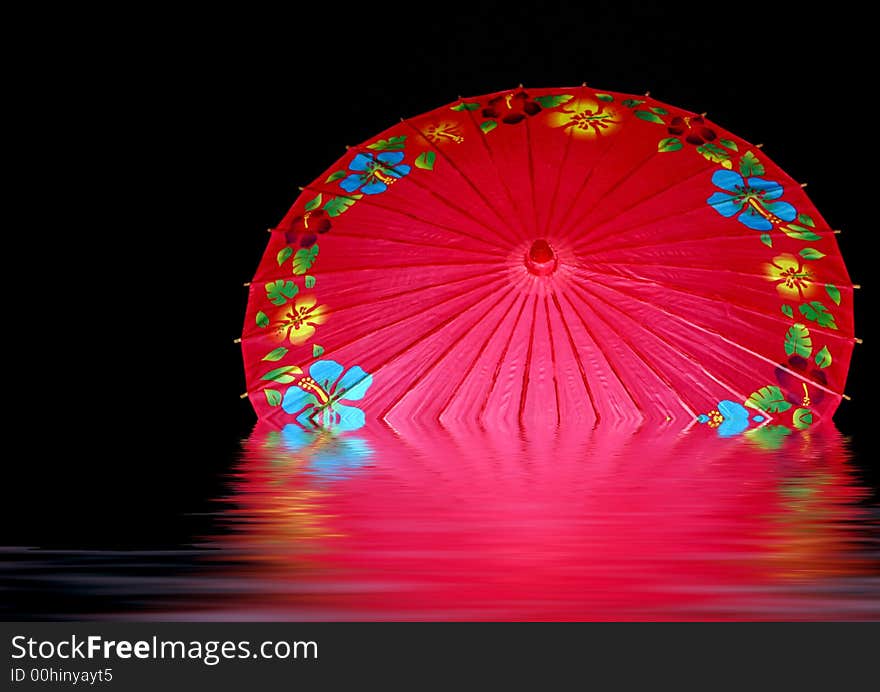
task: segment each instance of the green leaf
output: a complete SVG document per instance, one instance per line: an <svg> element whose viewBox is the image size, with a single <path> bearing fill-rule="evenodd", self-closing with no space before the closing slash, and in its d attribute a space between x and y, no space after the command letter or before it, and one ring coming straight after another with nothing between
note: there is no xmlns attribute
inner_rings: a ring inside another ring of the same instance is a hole
<svg viewBox="0 0 880 692"><path fill-rule="evenodd" d="M310 248L304 248L297 251L294 256L293 265L293 274L298 275L305 274L312 266L319 252L319 245L314 245Z"/></svg>
<svg viewBox="0 0 880 692"><path fill-rule="evenodd" d="M640 99L626 99L621 103L626 107L630 108L634 108L639 105L640 105L646 102Z"/></svg>
<svg viewBox="0 0 880 692"><path fill-rule="evenodd" d="M284 357L288 353L288 349L284 347L279 347L274 349L267 354L261 359L264 361L277 361Z"/></svg>
<svg viewBox="0 0 880 692"><path fill-rule="evenodd" d="M825 289L827 293L831 299L836 305L840 305L841 299L841 294L838 288L834 285L829 283L825 285Z"/></svg>
<svg viewBox="0 0 880 692"><path fill-rule="evenodd" d="M733 151L738 151L738 147L735 141L728 139L722 139L724 138L718 140L721 145Z"/></svg>
<svg viewBox="0 0 880 692"><path fill-rule="evenodd" d="M658 152L668 152L680 150L683 146L680 140L674 137L666 137L668 138L661 139L658 144Z"/></svg>
<svg viewBox="0 0 880 692"><path fill-rule="evenodd" d="M802 430L810 427L813 423L813 414L811 410L807 408L797 408L792 415L792 422L795 428Z"/></svg>
<svg viewBox="0 0 880 692"><path fill-rule="evenodd" d="M772 238L769 233L762 233L760 237L761 242L767 246L772 248Z"/></svg>
<svg viewBox="0 0 880 692"><path fill-rule="evenodd" d="M566 103L574 97L569 94L563 94L561 95L553 95L539 96L534 99L536 101L544 108L552 108ZM597 94L596 97L602 100L613 100L613 98L606 94L602 95Z"/></svg>
<svg viewBox="0 0 880 692"><path fill-rule="evenodd" d="M311 275L307 275L304 280L304 284L307 289L310 289L314 287L316 282L316 278Z"/></svg>
<svg viewBox="0 0 880 692"><path fill-rule="evenodd" d="M497 127L497 123L492 120L487 120L480 124L480 129L485 133L489 132Z"/></svg>
<svg viewBox="0 0 880 692"><path fill-rule="evenodd" d="M659 107L651 107L650 110L656 114L659 115L668 115L668 111L666 109Z"/></svg>
<svg viewBox="0 0 880 692"><path fill-rule="evenodd" d="M306 203L304 207L305 211L311 211L319 207L322 201L322 193L319 193L317 196L307 203Z"/></svg>
<svg viewBox="0 0 880 692"><path fill-rule="evenodd" d="M331 183L346 177L348 171L340 170L331 174L326 178L325 183Z"/></svg>
<svg viewBox="0 0 880 692"><path fill-rule="evenodd" d="M267 401L270 406L279 406L282 401L282 395L275 389L268 388L263 390Z"/></svg>
<svg viewBox="0 0 880 692"><path fill-rule="evenodd" d="M313 344L312 350L312 354L314 358L320 357L325 351L323 346L317 344Z"/></svg>
<svg viewBox="0 0 880 692"><path fill-rule="evenodd" d="M812 352L812 343L809 330L803 323L795 323L786 333L784 345L785 353L790 356L795 354L808 359Z"/></svg>
<svg viewBox="0 0 880 692"><path fill-rule="evenodd" d="M799 308L800 313L807 319L816 322L821 326L835 330L838 328L835 322L833 315L829 313L826 307L820 301L812 301L802 304Z"/></svg>
<svg viewBox="0 0 880 692"><path fill-rule="evenodd" d="M656 114L646 110L635 110L635 116L641 119L649 122L653 122L661 125L665 124L663 120Z"/></svg>
<svg viewBox="0 0 880 692"><path fill-rule="evenodd" d="M431 151L422 152L415 160L415 166L418 168L428 170L433 170L435 162L436 156L435 152Z"/></svg>
<svg viewBox="0 0 880 692"><path fill-rule="evenodd" d="M743 177L762 175L765 173L765 169L755 154L751 151L747 151L742 156L740 160L740 172Z"/></svg>
<svg viewBox="0 0 880 692"><path fill-rule="evenodd" d="M256 315L256 322L257 326L261 328L265 328L269 325L270 321L267 315L263 311L259 311Z"/></svg>
<svg viewBox="0 0 880 692"><path fill-rule="evenodd" d="M789 304L785 304L781 306L781 310L783 314L790 318L793 318L793 309Z"/></svg>
<svg viewBox="0 0 880 692"><path fill-rule="evenodd" d="M283 366L272 370L263 375L261 379L265 380L278 382L284 384L288 384L294 381L294 375L303 373L299 367L291 365L287 366Z"/></svg>
<svg viewBox="0 0 880 692"><path fill-rule="evenodd" d="M603 93L596 93L595 98L601 101L608 102L613 102L614 99L612 95Z"/></svg>
<svg viewBox="0 0 880 692"><path fill-rule="evenodd" d="M279 306L285 304L287 300L293 298L298 292L298 287L290 280L286 281L280 279L265 284L268 299L274 304Z"/></svg>
<svg viewBox="0 0 880 692"><path fill-rule="evenodd" d="M283 265L286 260L294 253L291 247L283 247L277 254L276 258L279 266Z"/></svg>
<svg viewBox="0 0 880 692"><path fill-rule="evenodd" d="M746 406L764 411L770 413L778 413L783 412L791 408L792 404L784 399L785 397L778 386L774 385L769 385L759 389L751 394L745 403Z"/></svg>
<svg viewBox="0 0 880 692"><path fill-rule="evenodd" d="M820 240L822 236L820 236L808 228L794 223L789 223L780 226L781 230L787 235L797 240L806 241L813 241Z"/></svg>
<svg viewBox="0 0 880 692"><path fill-rule="evenodd" d="M824 253L814 248L804 248L799 252L800 256L805 259L812 260L817 260L822 258L826 256Z"/></svg>
<svg viewBox="0 0 880 692"><path fill-rule="evenodd" d="M460 112L463 111L471 111L480 109L480 104L476 102L462 102L451 107L451 110Z"/></svg>
<svg viewBox="0 0 880 692"><path fill-rule="evenodd" d="M815 356L815 362L819 368L825 368L831 365L832 361L832 357L829 350L827 346L823 346L823 347Z"/></svg>
<svg viewBox="0 0 880 692"><path fill-rule="evenodd" d="M781 425L765 425L760 427L749 430L745 433L748 439L762 449L773 450L779 449L784 443L787 436L791 434L791 430L787 426Z"/></svg>
<svg viewBox="0 0 880 692"><path fill-rule="evenodd" d="M808 215L804 213L799 213L797 218L799 222L814 229L815 225L814 220Z"/></svg>
<svg viewBox="0 0 880 692"><path fill-rule="evenodd" d="M398 150L404 149L406 142L407 135L401 135L385 139L381 139L367 146L367 148L377 151Z"/></svg>
<svg viewBox="0 0 880 692"><path fill-rule="evenodd" d="M346 212L358 200L362 198L363 194L353 194L348 196L341 196L333 197L325 203L323 208L329 216L336 217Z"/></svg>
<svg viewBox="0 0 880 692"><path fill-rule="evenodd" d="M710 142L707 142L696 149L702 156L711 162L718 163L724 167L729 169L733 166L730 160L730 154L724 149Z"/></svg>

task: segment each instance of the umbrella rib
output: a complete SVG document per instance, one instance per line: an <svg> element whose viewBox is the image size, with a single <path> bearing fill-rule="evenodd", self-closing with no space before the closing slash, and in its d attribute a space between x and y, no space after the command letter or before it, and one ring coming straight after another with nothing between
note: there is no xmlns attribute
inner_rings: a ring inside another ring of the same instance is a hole
<svg viewBox="0 0 880 692"><path fill-rule="evenodd" d="M640 413L644 411L637 398L627 385L606 351L601 344L587 322L579 312L569 297L563 293L563 297L571 307L573 312L578 318L591 340L596 346L636 408ZM574 353L592 406L596 415L597 424L601 417L595 403L594 396L588 382L585 369L580 358L580 354L569 327L561 306L555 292L553 292L553 299L567 334L570 346Z"/></svg>
<svg viewBox="0 0 880 692"><path fill-rule="evenodd" d="M485 256L489 256L501 258L506 258L506 255L499 252L495 252L443 245L386 237L368 236L350 233L333 230L333 237L342 237L367 240L371 242L388 242L420 247L428 247L440 249L450 252L463 252Z"/></svg>
<svg viewBox="0 0 880 692"><path fill-rule="evenodd" d="M413 125L410 119L404 119L403 122L415 132L437 153L446 161L449 165L468 185L483 202L486 207L493 213L502 224L509 227L509 222L504 217L497 207L491 203L490 199L479 188L449 156L436 145L428 139L420 129Z"/></svg>
<svg viewBox="0 0 880 692"><path fill-rule="evenodd" d="M584 177L578 190L571 196L569 204L559 221L555 226L557 228L564 228L569 216L601 163L603 163L608 154L614 149L621 138L622 133L625 128L634 118L634 109L630 111L627 118L621 122L621 131L617 136L607 138L610 140L607 146L603 149L601 154L597 157L592 166Z"/></svg>
<svg viewBox="0 0 880 692"><path fill-rule="evenodd" d="M349 347L362 340L375 335L387 329L398 325L414 317L421 315L425 312L425 306L420 306L416 312L400 318L371 330L367 333L349 340L339 345L332 347L335 352ZM501 278L486 283L482 283L478 286L435 303L431 307L438 307L475 292L482 288L503 283ZM490 294L497 290L493 288Z"/></svg>
<svg viewBox="0 0 880 692"><path fill-rule="evenodd" d="M639 199L620 209L616 209L612 217L598 224L591 229L591 233L608 224L615 219L619 218L625 213L631 212L642 204L667 193L680 185L684 184L712 169L713 165L705 165L684 178L674 180L659 190ZM655 156L659 153L654 151L636 167L630 170L627 175L606 192L606 195L618 187ZM619 235L612 230L611 232L592 237L592 241L599 241L608 237L613 237ZM586 216L595 209L598 203L594 203L591 208L586 211ZM585 220L585 215L581 215L579 221Z"/></svg>
<svg viewBox="0 0 880 692"><path fill-rule="evenodd" d="M526 128L526 134L527 156L530 186L533 217L533 232L537 232L539 226L539 222L535 182L534 159L534 155L532 143L531 128L530 118L526 118L525 124Z"/></svg>
<svg viewBox="0 0 880 692"><path fill-rule="evenodd" d="M399 395L397 400L380 413L379 417L383 419L395 408L402 403L403 399L443 361L455 347L459 345L481 322L479 316L471 326L466 329L457 339L453 340L433 362L411 381ZM490 314L508 295L499 288L474 305L478 305L490 296L500 292L499 299L486 309L485 314ZM409 350L410 346L397 354L379 368L379 370L393 360ZM458 318L463 317L463 312L453 316L447 327Z"/></svg>
<svg viewBox="0 0 880 692"><path fill-rule="evenodd" d="M748 397L741 392L733 385L717 377L707 370L699 361L691 351L686 351L681 347L674 344L646 324L631 318L618 306L611 302L605 299L596 292L591 292L595 297L608 307L626 317L637 324L645 331L651 334L660 341L670 347L673 351L692 363L697 367L708 377L735 396L741 401L745 401ZM574 280L584 285L579 279Z"/></svg>
<svg viewBox="0 0 880 692"><path fill-rule="evenodd" d="M680 314L660 307L654 304L639 298L619 287L608 285L604 286L609 289L676 319L701 332L719 339L728 344L764 362L782 370L796 377L802 381L815 386L825 392L839 397L841 394L827 387L806 378L802 375L769 358L758 353L741 344L736 342L709 328L696 324Z"/></svg>
<svg viewBox="0 0 880 692"><path fill-rule="evenodd" d="M519 311L501 353L499 359L492 377L490 385L480 409L479 419L482 419L483 415L487 409L489 400L494 390L500 375L500 372L509 349L515 332L524 311L528 298L527 296L523 296Z"/></svg>
<svg viewBox="0 0 880 692"><path fill-rule="evenodd" d="M492 165L491 167L495 172L497 178L501 186L505 192L511 205L511 208L514 213L520 227L521 236L524 240L528 240L528 235L525 228L522 224L521 213L509 187L501 175L500 170L495 160L494 155L484 132L477 122L475 117L472 111L468 110L467 114L478 133L478 138L482 143ZM509 221L508 225L512 228Z"/></svg>
<svg viewBox="0 0 880 692"><path fill-rule="evenodd" d="M330 269L321 269L320 275L352 273L363 271L375 271L380 270L384 271L402 269L419 269L437 267L455 267L478 266L485 267L485 262L435 262L426 264L418 263L407 263L396 265L388 265L357 267Z"/></svg>
<svg viewBox="0 0 880 692"><path fill-rule="evenodd" d="M530 369L533 352L535 327L538 299L535 294L533 303L531 328L529 330L529 341L527 349L525 366L523 370L523 376L521 394L518 415L518 421L522 424L528 390L528 386L530 381Z"/></svg>
<svg viewBox="0 0 880 692"><path fill-rule="evenodd" d="M557 425L561 424L561 411L559 389L557 375L557 363L555 347L552 330L549 307L549 299L545 293L544 300L544 306L550 347L554 389L557 415Z"/></svg>
<svg viewBox="0 0 880 692"><path fill-rule="evenodd" d="M337 194L337 191L317 187L310 185L303 189L313 192L333 194L339 197L344 197L365 205L371 206L386 212L395 213L421 223L433 226L490 246L503 251L508 251L508 246L492 242L478 235L473 235L460 229L423 218L402 209L396 209L379 203L369 198L373 196L365 196L359 198L344 194Z"/></svg>
<svg viewBox="0 0 880 692"><path fill-rule="evenodd" d="M601 415L595 401L594 395L586 374L586 370L584 366L576 343L571 332L555 291L551 294L555 306L567 336L568 342L573 354L595 417L595 423L598 424L601 419ZM597 343L588 329L587 331L594 343ZM634 404L639 408L638 403L633 399ZM599 347L602 352L604 358L604 351ZM612 370L617 374L613 366ZM629 392L624 384L624 388Z"/></svg>
<svg viewBox="0 0 880 692"><path fill-rule="evenodd" d="M375 305L390 300L395 300L402 297L407 296L423 291L441 287L449 286L480 278L484 279L495 274L501 273L504 269L497 269L489 272L481 272L457 279L453 280L445 280L437 283L419 286L415 288L408 288L382 297L367 301L359 301L353 304L337 308L328 309L325 314L328 315L332 314L337 315L352 309L359 309L366 306Z"/></svg>
<svg viewBox="0 0 880 692"><path fill-rule="evenodd" d="M568 128L567 138L562 159L556 168L555 182L549 203L547 215L543 230L543 236L546 238L550 231L550 226L562 178L562 172L568 159L574 138L574 128ZM586 91L585 85L579 87L579 95L575 98L576 102L583 98Z"/></svg>
<svg viewBox="0 0 880 692"><path fill-rule="evenodd" d="M621 274L595 269L595 265L589 265L590 271L601 275L644 283L663 287L681 294L733 306L751 314L788 325L788 321L774 313L765 313L733 300L716 298L706 294L684 289L664 281L651 278L634 272ZM632 263L612 263L619 266L655 266L660 268L681 269L687 269L693 271L705 271L715 273L723 272L741 276L766 279L761 275L754 275L730 270L712 269L674 265L663 265L647 263L639 265ZM854 341L837 330L831 330L816 323L811 329L815 329L828 336L834 336L846 341Z"/></svg>
<svg viewBox="0 0 880 692"><path fill-rule="evenodd" d="M683 400L674 386L663 373L653 366L650 361L637 346L616 327L614 323L610 322L593 309L592 313L612 331L617 334L620 339L645 366L676 398L680 404L691 416L696 417L697 413ZM569 302L582 322L586 321L573 304L570 299ZM582 290L579 295L589 305L589 297ZM572 291L576 290L576 286L572 286ZM588 291L590 295L594 295L592 291Z"/></svg>
<svg viewBox="0 0 880 692"><path fill-rule="evenodd" d="M489 333L480 348L476 349L476 354L465 372L459 379L453 390L440 410L438 414L438 419L441 418L457 395L463 385L468 379L473 370L492 339L497 333L516 303L517 294L513 294L513 298L504 313Z"/></svg>

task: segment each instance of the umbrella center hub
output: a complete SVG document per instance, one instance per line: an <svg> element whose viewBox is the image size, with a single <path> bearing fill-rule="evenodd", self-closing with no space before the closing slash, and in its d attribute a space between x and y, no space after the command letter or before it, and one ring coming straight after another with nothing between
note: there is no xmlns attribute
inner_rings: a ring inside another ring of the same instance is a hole
<svg viewBox="0 0 880 692"><path fill-rule="evenodd" d="M544 239L537 239L532 244L525 258L525 263L527 268L531 273L541 276L547 275L555 271L558 263L556 255L548 242Z"/></svg>

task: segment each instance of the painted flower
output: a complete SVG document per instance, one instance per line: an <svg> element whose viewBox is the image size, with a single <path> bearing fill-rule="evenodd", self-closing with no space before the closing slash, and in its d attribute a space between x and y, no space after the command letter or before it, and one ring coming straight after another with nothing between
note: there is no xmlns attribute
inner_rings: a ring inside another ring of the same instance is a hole
<svg viewBox="0 0 880 692"><path fill-rule="evenodd" d="M718 435L722 437L730 437L741 433L749 427L750 411L740 404L729 400L723 400L718 403L717 408L706 414L699 415L697 419L700 423L707 424L711 428L717 428ZM756 423L764 420L763 416L755 416Z"/></svg>
<svg viewBox="0 0 880 692"><path fill-rule="evenodd" d="M366 195L372 195L384 192L399 179L410 173L411 169L409 165L401 164L404 158L404 153L399 151L387 151L375 155L362 153L358 153L349 165L349 170L355 171L339 183L342 189L349 193L360 192Z"/></svg>
<svg viewBox="0 0 880 692"><path fill-rule="evenodd" d="M295 423L286 425L281 431L280 437L285 449L291 452L303 452L311 472L322 477L343 477L346 473L361 468L373 454L373 450L365 440L356 437L338 436L326 430L307 430Z"/></svg>
<svg viewBox="0 0 880 692"><path fill-rule="evenodd" d="M675 116L670 122L667 129L670 135L677 136L683 136L684 140L689 143L698 146L716 139L717 135L714 130L706 126L703 116Z"/></svg>
<svg viewBox="0 0 880 692"><path fill-rule="evenodd" d="M304 296L290 305L281 312L281 317L276 323L276 333L282 340L287 339L294 345L301 345L308 341L315 333L317 326L323 323L326 318L326 306L317 304L316 298L312 296Z"/></svg>
<svg viewBox="0 0 880 692"><path fill-rule="evenodd" d="M528 116L533 116L541 111L541 106L534 100L530 98L526 92L521 90L517 92L498 96L489 100L486 107L482 111L482 117L499 120L506 124L516 124L522 121Z"/></svg>
<svg viewBox="0 0 880 692"><path fill-rule="evenodd" d="M787 202L777 201L783 194L783 188L779 183L755 177L751 177L746 180L736 172L725 170L717 170L712 177L712 183L726 192L714 192L707 200L708 204L724 217L732 217L736 215L740 223L754 230L763 231L771 231L776 223L793 221L797 215L795 208Z"/></svg>
<svg viewBox="0 0 880 692"><path fill-rule="evenodd" d="M317 235L327 233L331 227L330 217L323 209L314 209L292 219L292 227L285 232L285 239L287 244L294 244L298 242L301 247L310 248L317 240Z"/></svg>
<svg viewBox="0 0 880 692"><path fill-rule="evenodd" d="M361 409L342 402L357 401L363 398L372 383L372 375L367 374L360 366L353 366L346 371L343 366L333 360L320 360L311 365L308 374L286 390L282 403L283 410L294 416L297 422L305 428L344 431L360 429L365 423L365 415Z"/></svg>
<svg viewBox="0 0 880 692"><path fill-rule="evenodd" d="M615 129L622 122L615 119L616 113L605 103L597 100L587 99L578 99L569 103L565 107L550 113L549 121L550 127L561 128L577 137L590 137L602 134L606 134Z"/></svg>
<svg viewBox="0 0 880 692"><path fill-rule="evenodd" d="M778 291L785 298L796 300L802 299L812 293L815 277L809 265L803 262L800 257L785 253L774 258L771 263L764 264L766 278L775 283Z"/></svg>
<svg viewBox="0 0 880 692"><path fill-rule="evenodd" d="M786 400L799 407L806 407L818 405L825 398L825 391L815 386L810 386L810 382L817 383L826 388L828 382L826 374L809 360L797 355L792 355L784 367L775 368L775 375L781 391Z"/></svg>
<svg viewBox="0 0 880 692"><path fill-rule="evenodd" d="M440 144L445 142L460 143L464 141L459 124L455 122L447 121L436 123L432 123L427 125L424 130L425 137L431 142L436 144Z"/></svg>

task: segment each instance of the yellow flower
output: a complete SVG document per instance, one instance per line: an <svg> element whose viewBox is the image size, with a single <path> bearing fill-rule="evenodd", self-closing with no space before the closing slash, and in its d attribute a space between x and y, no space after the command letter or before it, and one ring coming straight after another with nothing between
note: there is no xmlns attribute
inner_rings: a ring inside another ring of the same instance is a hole
<svg viewBox="0 0 880 692"><path fill-rule="evenodd" d="M589 99L579 99L567 104L565 108L549 113L549 123L552 127L561 128L578 137L591 137L612 132L621 122L615 119L616 113L607 104Z"/></svg>
<svg viewBox="0 0 880 692"><path fill-rule="evenodd" d="M433 143L438 144L445 142L461 143L464 139L461 133L458 123L447 121L436 123L432 123L427 126L424 131L426 138Z"/></svg>
<svg viewBox="0 0 880 692"><path fill-rule="evenodd" d="M277 322L276 333L282 340L287 339L294 345L300 345L305 343L315 334L317 326L323 323L326 318L326 306L318 305L314 296L305 296L283 310L280 314L280 318Z"/></svg>
<svg viewBox="0 0 880 692"><path fill-rule="evenodd" d="M784 297L794 299L802 299L813 291L815 278L811 268L798 257L787 253L775 257L771 263L765 265L765 274L767 278L775 283L778 291Z"/></svg>

